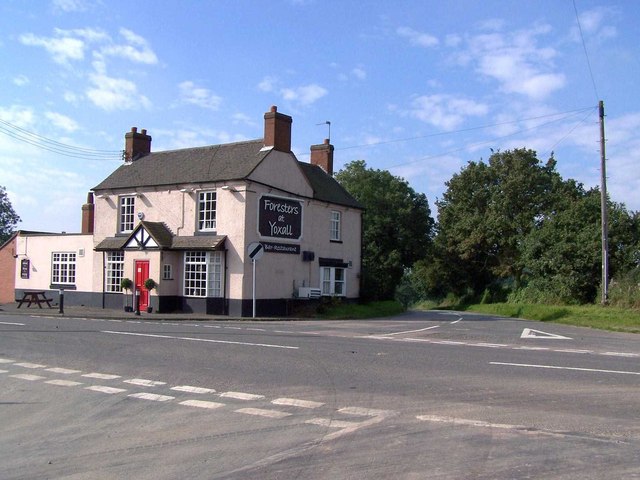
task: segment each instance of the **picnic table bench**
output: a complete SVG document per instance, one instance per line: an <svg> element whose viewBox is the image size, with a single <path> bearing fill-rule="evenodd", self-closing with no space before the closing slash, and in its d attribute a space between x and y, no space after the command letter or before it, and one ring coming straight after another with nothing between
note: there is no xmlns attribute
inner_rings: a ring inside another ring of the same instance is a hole
<svg viewBox="0 0 640 480"><path fill-rule="evenodd" d="M17 308L19 308L24 304L22 303L28 302L27 307L28 308L33 304L31 303L36 303L40 309L42 307L42 303L46 303L49 308L53 308L50 302L54 299L47 298L44 291L24 291L22 299L17 300L18 304Z"/></svg>

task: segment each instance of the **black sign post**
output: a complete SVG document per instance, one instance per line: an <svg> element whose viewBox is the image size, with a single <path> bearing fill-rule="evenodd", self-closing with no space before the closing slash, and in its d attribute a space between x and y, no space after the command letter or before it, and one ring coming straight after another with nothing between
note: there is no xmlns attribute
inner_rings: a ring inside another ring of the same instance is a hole
<svg viewBox="0 0 640 480"><path fill-rule="evenodd" d="M254 319L256 316L256 261L261 258L264 253L264 247L261 243L257 242L253 242L248 246L247 250L249 258L252 260L252 268L253 272L252 285L252 307L253 311L252 314Z"/></svg>

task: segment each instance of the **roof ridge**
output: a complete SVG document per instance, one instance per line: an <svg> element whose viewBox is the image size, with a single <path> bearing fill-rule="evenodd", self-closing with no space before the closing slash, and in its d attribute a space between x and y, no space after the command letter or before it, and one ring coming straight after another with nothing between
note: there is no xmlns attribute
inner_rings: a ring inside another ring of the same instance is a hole
<svg viewBox="0 0 640 480"><path fill-rule="evenodd" d="M169 153L191 151L209 149L217 149L221 147L227 147L253 143L263 142L262 138L258 139L248 140L210 145L205 145L193 147L178 148L167 150L152 151L146 156L163 153Z"/></svg>

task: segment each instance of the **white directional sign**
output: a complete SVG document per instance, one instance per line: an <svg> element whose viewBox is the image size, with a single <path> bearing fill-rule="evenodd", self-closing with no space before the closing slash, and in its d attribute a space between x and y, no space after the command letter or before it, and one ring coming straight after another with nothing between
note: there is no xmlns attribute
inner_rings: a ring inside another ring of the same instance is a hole
<svg viewBox="0 0 640 480"><path fill-rule="evenodd" d="M249 258L249 259L258 261L257 260L261 258L264 253L264 246L259 242L253 242L248 246L247 250Z"/></svg>
<svg viewBox="0 0 640 480"><path fill-rule="evenodd" d="M569 337L559 335L540 331L527 328L525 328L522 333L520 338L527 339L533 338L540 339L558 339L571 340L571 338Z"/></svg>

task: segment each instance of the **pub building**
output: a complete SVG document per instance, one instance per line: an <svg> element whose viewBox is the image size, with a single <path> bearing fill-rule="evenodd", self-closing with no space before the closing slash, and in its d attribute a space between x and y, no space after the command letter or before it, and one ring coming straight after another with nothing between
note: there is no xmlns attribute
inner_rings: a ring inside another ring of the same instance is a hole
<svg viewBox="0 0 640 480"><path fill-rule="evenodd" d="M139 132L135 127L125 134L124 163L90 191L82 212L82 229L80 234L54 234L20 233L17 238L16 299L26 290L43 290L49 297L64 289L65 304L120 309L139 299L141 309L159 312L189 312L246 317L253 315L253 271L255 265L255 295L257 316L282 316L290 313L292 302L335 296L354 301L360 294L362 207L333 177L333 146L328 142L311 146L310 163L298 161L291 151L292 118L277 111L275 105L264 116L264 139L159 152L151 152L152 137L144 129ZM259 244L260 254L250 255L249 246ZM123 291L122 278L130 278L132 287ZM155 280L155 287L145 280Z"/></svg>

